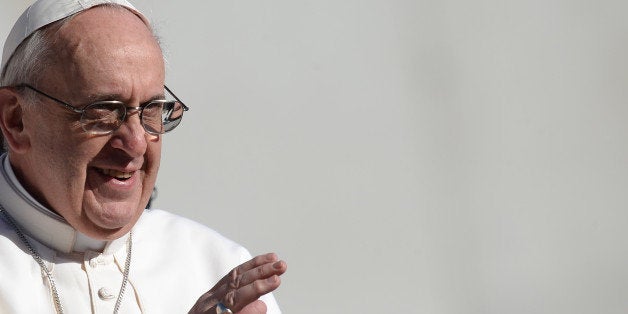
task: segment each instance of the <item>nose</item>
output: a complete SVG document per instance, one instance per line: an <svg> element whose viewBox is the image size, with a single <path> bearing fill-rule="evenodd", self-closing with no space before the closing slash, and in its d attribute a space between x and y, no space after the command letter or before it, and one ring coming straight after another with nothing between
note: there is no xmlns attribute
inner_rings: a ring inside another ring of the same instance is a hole
<svg viewBox="0 0 628 314"><path fill-rule="evenodd" d="M129 156L134 158L142 156L146 152L147 146L147 136L153 136L145 132L145 130L141 123L139 115L139 111L135 110L133 112L128 112L125 120L119 128L112 133L112 137L110 141L112 147L126 152Z"/></svg>

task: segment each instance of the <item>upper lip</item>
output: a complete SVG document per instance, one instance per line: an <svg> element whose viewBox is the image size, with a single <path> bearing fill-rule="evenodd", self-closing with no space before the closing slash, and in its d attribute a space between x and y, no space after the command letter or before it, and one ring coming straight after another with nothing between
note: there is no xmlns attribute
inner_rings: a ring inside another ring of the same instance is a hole
<svg viewBox="0 0 628 314"><path fill-rule="evenodd" d="M145 165L144 158L137 158L133 159L129 158L130 159L123 159L116 163L111 162L93 163L91 166L96 170L103 174L115 177L122 178L130 178L136 171L140 171Z"/></svg>

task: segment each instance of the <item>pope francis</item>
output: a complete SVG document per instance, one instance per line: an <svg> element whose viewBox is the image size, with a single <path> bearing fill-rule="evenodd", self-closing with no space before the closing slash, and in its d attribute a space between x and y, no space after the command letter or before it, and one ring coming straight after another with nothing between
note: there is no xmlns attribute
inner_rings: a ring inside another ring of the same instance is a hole
<svg viewBox="0 0 628 314"><path fill-rule="evenodd" d="M271 293L280 286L280 277L287 269L287 264L272 253L252 258L244 248L204 226L161 210L146 210L156 179L160 162L162 136L176 127L190 108L166 86L162 51L145 16L125 0L40 0L31 5L15 23L5 43L2 56L0 83L0 126L6 151L0 158L0 313L281 313Z"/></svg>

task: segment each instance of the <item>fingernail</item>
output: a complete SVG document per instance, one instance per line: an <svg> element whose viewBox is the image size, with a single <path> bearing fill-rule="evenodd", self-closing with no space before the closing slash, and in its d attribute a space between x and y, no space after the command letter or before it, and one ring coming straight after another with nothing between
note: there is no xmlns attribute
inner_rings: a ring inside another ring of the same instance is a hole
<svg viewBox="0 0 628 314"><path fill-rule="evenodd" d="M279 262L275 262L273 265L273 268L277 270L281 269L282 267L282 263L281 261L277 261Z"/></svg>

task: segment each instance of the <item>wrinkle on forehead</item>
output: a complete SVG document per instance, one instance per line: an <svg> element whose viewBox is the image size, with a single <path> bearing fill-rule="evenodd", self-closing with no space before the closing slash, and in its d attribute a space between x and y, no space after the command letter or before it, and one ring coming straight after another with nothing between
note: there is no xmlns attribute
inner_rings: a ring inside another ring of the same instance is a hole
<svg viewBox="0 0 628 314"><path fill-rule="evenodd" d="M56 40L53 46L57 53L55 62L47 75L60 76L60 80L72 85L72 89L67 86L58 87L73 93L73 97L86 96L77 93L84 88L80 83L89 84L93 80L101 78L110 78L109 84L115 84L118 80L112 79L125 68L141 66L158 66L163 69L163 56L158 43L151 31L138 16L124 8L116 7L96 7L76 15L56 32ZM124 84L125 77L119 77L119 84ZM105 79L101 84L107 84Z"/></svg>

